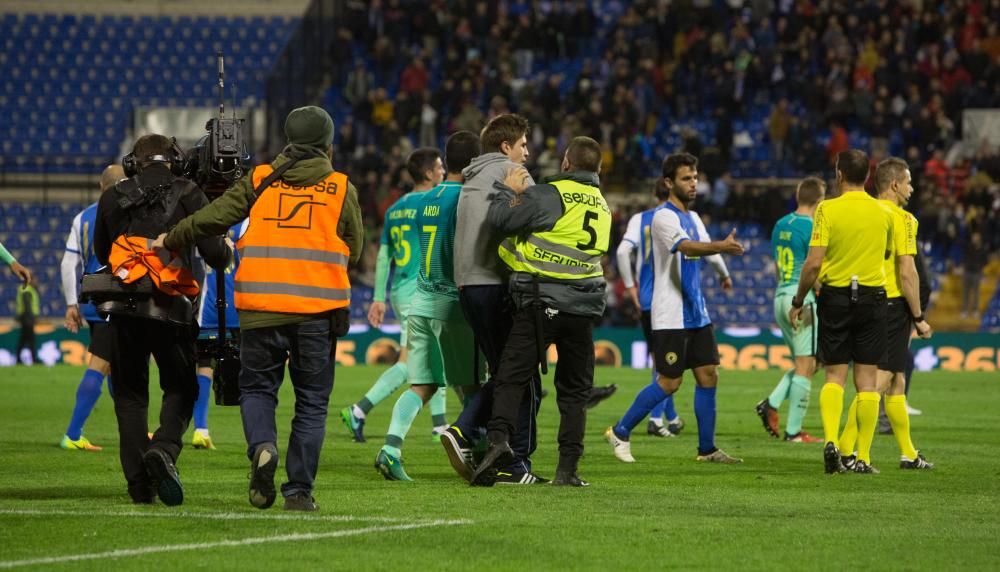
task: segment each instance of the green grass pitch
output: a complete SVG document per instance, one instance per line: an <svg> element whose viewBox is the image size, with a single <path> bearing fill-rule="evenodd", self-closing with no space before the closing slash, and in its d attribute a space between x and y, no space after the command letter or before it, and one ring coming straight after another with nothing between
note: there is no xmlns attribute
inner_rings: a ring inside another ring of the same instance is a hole
<svg viewBox="0 0 1000 572"><path fill-rule="evenodd" d="M338 368L315 495L322 511L311 516L283 512L278 504L268 511L255 510L246 501L248 463L237 409L211 406L209 422L218 451L184 450L178 464L187 495L183 507L130 505L118 464L116 424L106 390L84 433L106 449L99 453L61 451L57 445L69 417L81 368L55 367L0 370L2 429L0 472L0 569L89 570L402 570L487 570L820 569L997 569L1000 565L1000 377L995 373L917 373L911 398L925 414L912 420L914 441L938 467L928 472L900 472L896 442L889 436L877 436L872 458L882 475L823 475L820 446L782 443L766 436L752 406L769 392L781 372L721 372L717 444L746 461L740 466L707 466L694 462L696 433L690 377L677 395L678 409L688 425L677 439L647 438L641 426L633 439L634 466L614 460L601 432L624 411L649 374L621 369L599 369L597 384L618 383L619 393L590 412L581 475L592 482L590 489L555 489L545 485L470 489L452 473L439 444L431 442L429 415L421 413L404 448L406 467L416 483L385 482L372 467L396 396L383 403L369 416L367 445L351 443L336 411L362 395L381 368ZM535 467L542 476L552 477L556 458L557 406L552 395L543 402ZM280 449L284 449L293 394L286 382L279 411ZM817 380L805 429L820 435ZM449 395L449 419L457 414L457 401Z"/></svg>

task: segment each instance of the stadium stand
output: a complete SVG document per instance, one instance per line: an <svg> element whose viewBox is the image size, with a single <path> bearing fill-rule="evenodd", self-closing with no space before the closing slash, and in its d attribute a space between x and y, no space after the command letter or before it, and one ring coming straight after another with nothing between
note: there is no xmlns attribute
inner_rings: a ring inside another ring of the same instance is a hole
<svg viewBox="0 0 1000 572"><path fill-rule="evenodd" d="M0 22L3 49L0 53L0 135L0 173L40 172L67 173L96 172L117 156L136 106L215 106L215 52L222 49L228 57L228 74L238 86L238 95L243 105L263 98L265 76L298 20L285 18L181 16L175 18L151 16L105 16L82 14L4 14Z"/></svg>
<svg viewBox="0 0 1000 572"><path fill-rule="evenodd" d="M442 144L445 135L459 128L478 130L492 115L514 110L532 121L530 168L540 176L558 170L559 151L569 136L588 133L605 145L604 183L617 208L615 242L646 192L664 154L683 148L699 156L705 178L698 205L717 237L734 226L749 248L744 258L729 260L739 289L731 298L711 287L708 302L720 324L768 326L772 322L769 301L773 280L768 240L771 223L790 209L789 192L794 178L809 173L830 175L830 156L845 146L863 148L876 160L891 153L909 160L916 190L910 208L917 214L936 286L961 263L969 234L979 229L993 253L1000 249L1000 152L985 143L972 154L950 153L961 136L961 111L969 107L1000 107L1000 36L996 3L926 2L917 14L904 4L869 1L849 11L844 3L751 3L736 11L726 3L671 4L647 1L483 2L393 0L380 3L347 2L334 27L322 102L338 123L336 162L358 186L372 245L377 240L382 214L409 184L401 164L413 146ZM264 77L299 20L268 17L147 16L4 14L0 110L2 137L0 172L94 172L118 153L134 105L213 105L214 50L225 49L244 102L264 97ZM57 263L70 218L82 205L5 204L0 218L0 238L42 274L43 315L61 316ZM613 272L609 324L630 324L634 319L620 303L620 286ZM985 306L981 328L1000 327L1000 292ZM362 320L372 293L356 287L355 319ZM362 274L371 272L375 248L368 249ZM175 88L159 91L161 78L171 77ZM2 303L10 307L11 290L5 286Z"/></svg>

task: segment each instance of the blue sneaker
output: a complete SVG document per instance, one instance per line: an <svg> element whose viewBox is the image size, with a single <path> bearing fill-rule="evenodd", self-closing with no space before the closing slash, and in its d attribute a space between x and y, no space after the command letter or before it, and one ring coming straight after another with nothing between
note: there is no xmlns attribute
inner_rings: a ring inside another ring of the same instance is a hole
<svg viewBox="0 0 1000 572"><path fill-rule="evenodd" d="M356 417L353 413L353 406L349 406L341 410L340 415L346 427L352 435L353 442L364 443L366 442L363 432L365 421L365 419Z"/></svg>
<svg viewBox="0 0 1000 572"><path fill-rule="evenodd" d="M383 476L386 480L395 481L406 481L408 482L413 480L407 474L404 469L402 460L396 458L384 450L380 450L376 458L374 466Z"/></svg>

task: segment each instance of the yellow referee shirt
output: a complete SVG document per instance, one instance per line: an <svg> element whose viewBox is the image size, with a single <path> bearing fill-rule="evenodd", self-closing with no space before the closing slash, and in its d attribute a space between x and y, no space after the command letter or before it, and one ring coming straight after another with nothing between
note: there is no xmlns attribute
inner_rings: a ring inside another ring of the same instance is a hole
<svg viewBox="0 0 1000 572"><path fill-rule="evenodd" d="M884 270L886 278L886 290L887 298L897 298L903 296L897 272L896 257L903 255L915 256L917 252L917 232L918 222L914 216L889 200L878 200L893 216L893 231L889 249L892 254L884 261Z"/></svg>
<svg viewBox="0 0 1000 572"><path fill-rule="evenodd" d="M884 287L886 283L885 268L885 258L891 244L894 216L875 199L863 191L844 192L840 197L822 201L815 210L813 231L810 246L827 247L820 271L819 280L822 284L835 287L845 287L850 285L852 276L857 276L860 286Z"/></svg>

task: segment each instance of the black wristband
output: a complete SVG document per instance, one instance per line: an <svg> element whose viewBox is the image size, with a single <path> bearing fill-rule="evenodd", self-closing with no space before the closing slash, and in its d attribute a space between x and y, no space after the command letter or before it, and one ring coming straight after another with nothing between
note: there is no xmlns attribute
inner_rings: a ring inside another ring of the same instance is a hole
<svg viewBox="0 0 1000 572"><path fill-rule="evenodd" d="M925 316L926 315L922 314L918 316L912 316L914 323L918 323L924 321L925 321Z"/></svg>
<svg viewBox="0 0 1000 572"><path fill-rule="evenodd" d="M803 307L804 301L802 301L798 300L797 296L794 296L791 302L792 307L797 309Z"/></svg>

